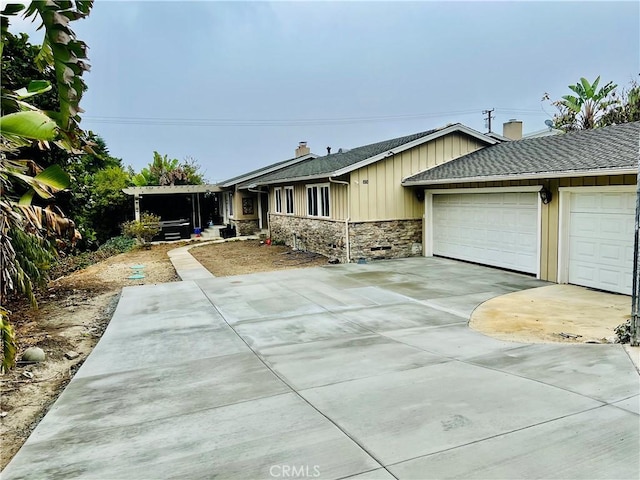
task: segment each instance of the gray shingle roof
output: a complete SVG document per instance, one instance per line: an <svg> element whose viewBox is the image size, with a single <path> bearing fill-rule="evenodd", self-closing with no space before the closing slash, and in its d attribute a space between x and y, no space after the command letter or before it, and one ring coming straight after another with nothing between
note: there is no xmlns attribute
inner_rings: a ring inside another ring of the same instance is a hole
<svg viewBox="0 0 640 480"><path fill-rule="evenodd" d="M219 186L225 187L233 185L239 182L255 178L277 169L286 167L289 164L298 161L303 161L311 157L315 158L317 156L313 154L307 154L302 156L289 159L271 164L266 166L228 179L218 183Z"/></svg>
<svg viewBox="0 0 640 480"><path fill-rule="evenodd" d="M550 178L554 174L592 171L604 173L608 170L637 169L639 152L640 122L631 123L575 132L559 135L513 141L490 146L458 158L407 178L402 183L406 185L415 185L441 183L451 183L468 179L475 179L510 176L514 177L549 173Z"/></svg>
<svg viewBox="0 0 640 480"><path fill-rule="evenodd" d="M239 185L240 189L251 184L267 184L289 179L322 176L329 177L334 172L380 154L434 133L447 127L443 127L411 135L375 143L351 149L342 153L336 153L301 162L291 166L257 178Z"/></svg>

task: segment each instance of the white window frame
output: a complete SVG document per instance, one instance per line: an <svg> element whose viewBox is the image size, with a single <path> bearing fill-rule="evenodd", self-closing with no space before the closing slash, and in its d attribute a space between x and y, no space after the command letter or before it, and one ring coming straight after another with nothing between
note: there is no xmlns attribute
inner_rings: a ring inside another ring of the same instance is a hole
<svg viewBox="0 0 640 480"><path fill-rule="evenodd" d="M284 187L285 207L285 213L289 215L293 215L295 211L294 196L294 188L295 187L291 186Z"/></svg>
<svg viewBox="0 0 640 480"><path fill-rule="evenodd" d="M306 206L307 216L312 217L329 218L331 210L330 191L330 187L329 183L324 183L322 184L312 184L306 185ZM312 213L312 205L309 201L311 191L312 193L315 188L315 194L311 193L312 196L313 194L316 213ZM326 188L326 205L325 205L323 192Z"/></svg>
<svg viewBox="0 0 640 480"><path fill-rule="evenodd" d="M281 213L283 212L282 207L282 188L278 187L279 188L274 188L274 212L277 213Z"/></svg>

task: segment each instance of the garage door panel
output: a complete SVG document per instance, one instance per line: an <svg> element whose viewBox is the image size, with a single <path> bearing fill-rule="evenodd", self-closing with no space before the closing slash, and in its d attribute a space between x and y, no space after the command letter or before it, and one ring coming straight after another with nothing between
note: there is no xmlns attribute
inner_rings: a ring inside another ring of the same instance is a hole
<svg viewBox="0 0 640 480"><path fill-rule="evenodd" d="M576 212L591 213L595 212L628 215L633 215L635 211L635 197L627 192L593 192L591 193L581 193L573 194L571 200L571 211Z"/></svg>
<svg viewBox="0 0 640 480"><path fill-rule="evenodd" d="M618 245L606 244L601 247L600 257L604 260L610 262L623 262L625 259L625 249L624 245Z"/></svg>
<svg viewBox="0 0 640 480"><path fill-rule="evenodd" d="M631 294L633 261L633 243L635 216L635 192L581 192L570 194L568 281L571 283L620 293Z"/></svg>
<svg viewBox="0 0 640 480"><path fill-rule="evenodd" d="M459 194L433 195L433 253L439 255L537 274L538 267L537 250L537 193L517 193L505 193Z"/></svg>

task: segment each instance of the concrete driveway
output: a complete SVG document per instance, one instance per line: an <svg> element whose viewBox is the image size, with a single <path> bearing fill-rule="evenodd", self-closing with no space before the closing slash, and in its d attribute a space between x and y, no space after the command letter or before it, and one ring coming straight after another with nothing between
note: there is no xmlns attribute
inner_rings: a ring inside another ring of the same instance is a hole
<svg viewBox="0 0 640 480"><path fill-rule="evenodd" d="M525 345L492 339L467 328L468 316L479 303L498 295L545 284L529 277L443 259L415 258L360 265L356 264L126 288L103 339L1 477L5 480L21 478L184 478L327 478L382 479L403 478L638 478L640 474L639 376L620 345Z"/></svg>

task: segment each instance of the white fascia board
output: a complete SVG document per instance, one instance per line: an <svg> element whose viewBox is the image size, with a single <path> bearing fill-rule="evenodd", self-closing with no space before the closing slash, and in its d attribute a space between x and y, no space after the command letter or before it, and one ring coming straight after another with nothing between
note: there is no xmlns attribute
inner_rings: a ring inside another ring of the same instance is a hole
<svg viewBox="0 0 640 480"><path fill-rule="evenodd" d="M202 185L185 185L163 186L152 186L130 187L122 189L123 192L128 195L160 194L193 193L222 192L222 190L219 185L211 184L206 184Z"/></svg>
<svg viewBox="0 0 640 480"><path fill-rule="evenodd" d="M609 175L614 175L637 174L638 170L635 168L618 168L614 169L602 169L575 171L547 172L485 176L472 177L451 178L436 180L403 181L402 186L422 186L459 183L500 181L511 180L522 180L539 179L594 176Z"/></svg>
<svg viewBox="0 0 640 480"><path fill-rule="evenodd" d="M343 175L377 162L391 156L402 152L431 141L451 133L458 132L464 133L488 144L492 145L500 143L500 141L485 135L461 124L455 124L446 127L431 134L399 146L388 151L366 159L354 164L336 171L329 175L333 177Z"/></svg>
<svg viewBox="0 0 640 480"><path fill-rule="evenodd" d="M230 182L221 183L220 186L224 187L228 187L242 183L253 178L268 174L273 172L296 164L304 160L316 158L319 156L315 154L311 153L296 158L284 163L269 167L252 174L248 174L244 176L237 178Z"/></svg>
<svg viewBox="0 0 640 480"><path fill-rule="evenodd" d="M426 189L425 192L433 195L460 194L466 194L468 193L472 194L483 193L512 193L535 192L539 191L544 187L541 185L534 185L532 186L520 186L498 187L488 187L466 188L435 189Z"/></svg>
<svg viewBox="0 0 640 480"><path fill-rule="evenodd" d="M635 192L637 188L636 184L631 185L621 185L593 186L567 187L559 187L559 192L575 193L596 192L600 193L623 192Z"/></svg>
<svg viewBox="0 0 640 480"><path fill-rule="evenodd" d="M329 173L324 173L322 174L312 175L306 176L286 178L274 180L266 182L257 182L254 186L267 185L284 184L312 180L323 179L327 179L334 175Z"/></svg>

